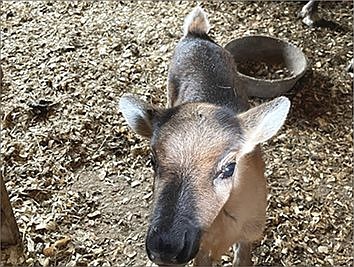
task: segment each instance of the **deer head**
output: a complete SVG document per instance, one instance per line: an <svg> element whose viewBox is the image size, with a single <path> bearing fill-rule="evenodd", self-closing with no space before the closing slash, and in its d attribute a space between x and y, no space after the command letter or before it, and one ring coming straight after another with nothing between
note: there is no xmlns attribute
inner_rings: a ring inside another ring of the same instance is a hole
<svg viewBox="0 0 354 267"><path fill-rule="evenodd" d="M257 145L268 140L280 129L284 122L290 106L290 101L284 97L280 97L251 109L241 114L236 114L231 110L225 107L202 102L186 103L167 109L152 106L133 95L127 94L120 99L120 108L129 126L138 134L150 139L152 157L155 174L153 210L146 240L146 248L150 259L159 264L183 264L194 258L198 251L203 234L212 223L228 199L231 192L238 184L238 171L240 159L254 150Z"/></svg>

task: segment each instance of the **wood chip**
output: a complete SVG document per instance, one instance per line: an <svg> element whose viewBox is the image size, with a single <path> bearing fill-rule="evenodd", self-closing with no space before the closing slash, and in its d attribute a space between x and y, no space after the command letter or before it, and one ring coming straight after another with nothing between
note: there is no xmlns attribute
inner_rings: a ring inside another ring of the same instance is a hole
<svg viewBox="0 0 354 267"><path fill-rule="evenodd" d="M97 210L92 213L90 213L86 216L91 219L92 219L97 217L101 215L101 212Z"/></svg>

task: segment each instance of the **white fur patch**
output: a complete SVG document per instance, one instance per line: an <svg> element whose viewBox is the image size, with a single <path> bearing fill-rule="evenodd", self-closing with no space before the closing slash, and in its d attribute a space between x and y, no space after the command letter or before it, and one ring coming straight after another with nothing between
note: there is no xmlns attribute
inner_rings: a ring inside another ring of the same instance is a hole
<svg viewBox="0 0 354 267"><path fill-rule="evenodd" d="M183 27L184 37L189 33L193 32L204 33L208 33L210 29L210 25L208 19L207 20L207 15L204 11L200 6L197 6L186 16Z"/></svg>
<svg viewBox="0 0 354 267"><path fill-rule="evenodd" d="M145 125L145 129L150 129L151 131L151 122L150 122L146 112L146 104L141 100L131 94L125 94L125 95L121 97L119 103L119 107L124 117L128 124L136 133L141 134L142 134L141 129L142 123L143 121Z"/></svg>
<svg viewBox="0 0 354 267"><path fill-rule="evenodd" d="M290 108L290 101L285 97L279 97L270 102L274 102L269 108L262 111L266 114L259 116L259 120L253 128L248 130L246 141L242 150L242 154L246 154L251 152L255 147L257 145L268 140L275 135L284 123Z"/></svg>
<svg viewBox="0 0 354 267"><path fill-rule="evenodd" d="M277 132L281 127L284 123L290 108L290 101L285 97L280 97L276 99L276 104L269 110L261 121L258 127L257 128L256 132L260 132L259 133L260 140L256 140L260 143L266 141L276 134Z"/></svg>

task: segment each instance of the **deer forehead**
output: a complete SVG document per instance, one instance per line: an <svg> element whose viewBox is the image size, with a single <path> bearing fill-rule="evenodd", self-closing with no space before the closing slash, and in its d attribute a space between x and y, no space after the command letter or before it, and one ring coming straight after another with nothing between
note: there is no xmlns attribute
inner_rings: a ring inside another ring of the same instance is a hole
<svg viewBox="0 0 354 267"><path fill-rule="evenodd" d="M169 114L168 118L160 118L164 121L157 130L152 142L152 146L158 156L160 161L171 162L178 165L194 164L213 165L217 159L223 155L228 149L237 147L242 140L242 130L240 124L235 116L230 110L217 106L206 104L191 104L183 106L174 112Z"/></svg>

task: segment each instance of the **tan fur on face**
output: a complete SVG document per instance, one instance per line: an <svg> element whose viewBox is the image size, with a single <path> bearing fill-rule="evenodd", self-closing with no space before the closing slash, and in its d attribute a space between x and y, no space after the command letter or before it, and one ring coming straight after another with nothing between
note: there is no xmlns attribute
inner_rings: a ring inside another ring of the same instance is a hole
<svg viewBox="0 0 354 267"><path fill-rule="evenodd" d="M260 149L258 148L252 153L248 155L239 162L237 174L234 180L234 188L229 199L211 226L203 236L200 252L201 255L209 255L212 261L219 259L221 255L227 251L235 242L244 241L255 241L261 237L265 223L266 199L266 182L264 176L264 163L261 157Z"/></svg>
<svg viewBox="0 0 354 267"><path fill-rule="evenodd" d="M172 118L162 126L161 131L156 142L153 146L159 158L159 163L167 172L160 177L159 189L169 182L170 177L169 172L180 172L195 193L197 208L198 219L203 231L202 240L199 255L215 261L237 241L254 241L261 237L265 222L266 196L266 188L264 174L264 165L259 148L244 157L240 157L237 144L242 142L241 136L233 136L220 126L220 122L213 118L216 106L203 103L195 103L182 106L178 113L174 114ZM213 182L216 165L228 149L233 147L237 168L231 182L231 186L225 201L218 196Z"/></svg>
<svg viewBox="0 0 354 267"><path fill-rule="evenodd" d="M226 129L222 127L215 116L215 111L219 109L214 105L202 103L195 103L182 106L180 110L167 122L162 127L155 143L153 146L158 156L159 164L165 172L160 174L160 184L166 184L172 175L168 175L171 173L179 173L180 177L184 177L186 183L192 187L198 204L197 211L199 217L199 221L203 229L208 228L218 214L222 207L225 203L230 192L222 193L222 198L216 193L213 183L215 174L221 166L217 166L223 155L226 156L225 151L232 148L233 150L237 150L237 141L241 142L240 135L235 134L234 130ZM232 180L231 180L229 192L232 189Z"/></svg>

